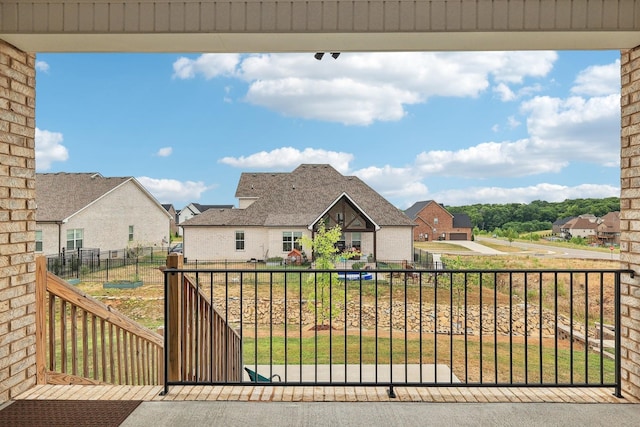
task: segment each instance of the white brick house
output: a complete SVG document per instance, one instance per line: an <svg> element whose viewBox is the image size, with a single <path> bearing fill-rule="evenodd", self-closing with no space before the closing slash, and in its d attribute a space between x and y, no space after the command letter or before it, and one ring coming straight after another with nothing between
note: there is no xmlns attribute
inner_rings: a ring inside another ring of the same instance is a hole
<svg viewBox="0 0 640 427"><path fill-rule="evenodd" d="M296 241L302 236L312 237L317 225L324 221L328 229L339 223L343 231L343 240L338 244L346 249L354 247L366 256L371 255L379 260L411 260L413 248L412 229L414 224L403 212L396 208L357 177L342 175L331 166L322 164L303 164L290 173L242 173L235 195L239 200L240 209L210 209L182 224L184 232L184 254L187 259L214 260L235 260L266 259L272 257L286 257L293 248L302 249L311 258L310 248L301 247Z"/></svg>
<svg viewBox="0 0 640 427"><path fill-rule="evenodd" d="M36 175L36 252L46 255L83 248L94 248L102 250L110 250L138 246L164 246L169 239L171 215L138 181L131 177L104 177L97 173L48 173Z"/></svg>

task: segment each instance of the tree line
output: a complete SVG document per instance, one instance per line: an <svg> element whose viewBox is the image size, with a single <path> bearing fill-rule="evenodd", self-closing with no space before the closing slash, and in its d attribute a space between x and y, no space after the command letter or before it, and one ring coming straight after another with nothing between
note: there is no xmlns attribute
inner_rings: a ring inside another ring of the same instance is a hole
<svg viewBox="0 0 640 427"><path fill-rule="evenodd" d="M527 204L521 203L499 204L478 204L462 206L444 206L451 214L460 213L466 213L470 217L474 229L487 232L491 232L495 230L514 230L519 233L531 232L551 229L554 222L560 219L590 214L600 217L606 215L607 213L620 210L620 200L617 196L601 199L568 199L562 202L550 202L537 200Z"/></svg>

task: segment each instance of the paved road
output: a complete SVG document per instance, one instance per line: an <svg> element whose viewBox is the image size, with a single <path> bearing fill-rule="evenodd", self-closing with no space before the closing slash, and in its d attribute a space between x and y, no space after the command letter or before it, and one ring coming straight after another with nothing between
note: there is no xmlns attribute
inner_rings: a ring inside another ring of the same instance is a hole
<svg viewBox="0 0 640 427"><path fill-rule="evenodd" d="M547 245L517 241L512 242L512 246L520 247L524 249L534 251L535 255L540 256L567 258L595 259L616 260L620 260L620 255L617 253L609 253L597 251L568 248L556 247ZM476 237L477 242L487 241L500 242L500 243L509 244L509 242L495 239L494 238ZM451 241L450 243L459 243Z"/></svg>

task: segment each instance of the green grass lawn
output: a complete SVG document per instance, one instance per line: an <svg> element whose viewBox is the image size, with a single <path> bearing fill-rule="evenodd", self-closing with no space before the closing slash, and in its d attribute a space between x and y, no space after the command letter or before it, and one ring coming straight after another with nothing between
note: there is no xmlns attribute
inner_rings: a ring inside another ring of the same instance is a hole
<svg viewBox="0 0 640 427"><path fill-rule="evenodd" d="M470 339L465 343L463 336L456 336L450 341L448 336L438 337L436 348L433 336L423 338L422 342L418 339L395 339L391 341L389 337L375 337L352 335L337 335L330 338L328 334L308 337L289 337L258 338L257 359L254 339L245 337L243 341L243 359L245 364L269 364L280 365L286 363L290 365L325 364L405 364L444 364L453 368L455 375L464 383L494 383L565 384L585 382L585 366L587 366L589 383L612 383L614 379L614 361L607 358L602 359L603 376L599 375L601 359L597 353L591 352L587 355L575 346L572 361L570 349L563 347L556 350L553 345L542 347L542 363L540 363L540 345L530 342L526 348L523 342L513 343L502 341L495 346L492 340L484 340L482 347L477 339ZM479 359L482 350L482 367ZM465 355L468 364L465 368Z"/></svg>

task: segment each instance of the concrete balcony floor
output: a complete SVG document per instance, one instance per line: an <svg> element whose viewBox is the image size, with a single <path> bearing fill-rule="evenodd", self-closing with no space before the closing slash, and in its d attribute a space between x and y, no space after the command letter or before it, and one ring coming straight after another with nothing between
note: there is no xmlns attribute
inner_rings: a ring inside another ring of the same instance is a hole
<svg viewBox="0 0 640 427"><path fill-rule="evenodd" d="M161 386L57 385L38 385L20 395L15 399L72 400L139 400L143 401L123 423L122 427L153 426L161 427L217 425L230 426L332 426L336 425L370 427L380 425L425 426L475 426L479 425L502 426L535 426L546 425L569 426L635 426L640 416L640 399L628 396L621 399L614 397L611 388L512 388L442 387L394 387L397 398L389 399L385 387L345 387L223 386L172 386L166 396L160 396Z"/></svg>

